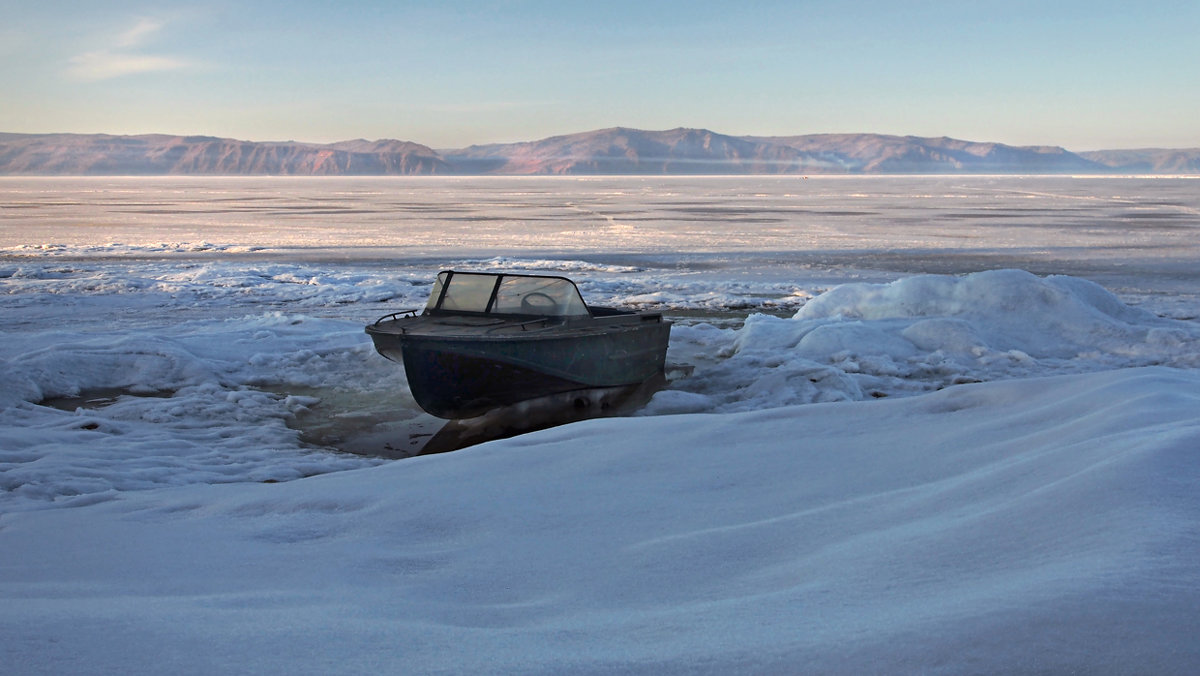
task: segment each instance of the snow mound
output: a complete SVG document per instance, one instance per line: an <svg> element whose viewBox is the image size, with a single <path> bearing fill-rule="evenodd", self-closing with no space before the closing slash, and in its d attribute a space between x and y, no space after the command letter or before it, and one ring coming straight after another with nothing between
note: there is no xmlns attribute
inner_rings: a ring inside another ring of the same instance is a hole
<svg viewBox="0 0 1200 676"><path fill-rule="evenodd" d="M912 394L956 384L1058 373L1074 373L1159 364L1189 368L1200 367L1200 327L1195 323L1163 318L1126 305L1105 289L1084 279L1062 276L1042 278L1020 270L996 270L959 277L928 275L906 278L887 284L845 284L813 298L791 318L752 314L740 329L723 331L707 325L678 327L673 335L675 360L699 362L695 376L658 395L645 412L656 413L751 410L774 406Z"/></svg>

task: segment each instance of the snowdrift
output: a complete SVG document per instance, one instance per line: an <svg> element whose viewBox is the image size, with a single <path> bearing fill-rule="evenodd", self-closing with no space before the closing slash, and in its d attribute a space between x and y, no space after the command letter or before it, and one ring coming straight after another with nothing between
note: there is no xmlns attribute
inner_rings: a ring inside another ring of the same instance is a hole
<svg viewBox="0 0 1200 676"><path fill-rule="evenodd" d="M1200 607L1196 481L1200 468L1200 374L1158 367L958 386L910 398L788 407L758 412L591 421L452 453L278 484L202 485L127 493L101 505L8 514L0 527L0 626L5 663L17 673L361 673L367 670L412 673L1190 673L1200 661L1196 607Z"/></svg>

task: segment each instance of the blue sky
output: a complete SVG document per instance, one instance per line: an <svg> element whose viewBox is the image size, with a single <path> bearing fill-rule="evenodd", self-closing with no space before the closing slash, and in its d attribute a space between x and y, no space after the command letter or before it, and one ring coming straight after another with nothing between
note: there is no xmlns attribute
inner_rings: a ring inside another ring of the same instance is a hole
<svg viewBox="0 0 1200 676"><path fill-rule="evenodd" d="M201 0L186 2L154 1L0 0L0 131L204 134L253 140L333 141L354 138L399 138L442 148L523 140L614 126L654 129L697 126L728 134L781 135L830 132L869 132L939 136L1024 145L1060 145L1072 150L1138 147L1200 147L1200 2L1190 0L893 1L846 0L773 2L503 0L408 2Z"/></svg>

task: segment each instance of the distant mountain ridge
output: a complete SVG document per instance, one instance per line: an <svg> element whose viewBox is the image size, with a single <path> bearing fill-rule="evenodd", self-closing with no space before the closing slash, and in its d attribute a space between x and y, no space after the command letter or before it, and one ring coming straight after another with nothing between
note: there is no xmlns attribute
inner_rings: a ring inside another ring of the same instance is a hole
<svg viewBox="0 0 1200 676"><path fill-rule="evenodd" d="M0 174L37 175L391 175L449 173L450 168L434 150L415 143L391 140L372 141L356 140L323 145L294 142L253 142L202 136L139 135L131 136L56 134L0 134Z"/></svg>
<svg viewBox="0 0 1200 676"><path fill-rule="evenodd" d="M1170 149L1148 148L1146 149L1102 150L1079 153L1086 159L1130 173L1167 174L1200 174L1200 149Z"/></svg>
<svg viewBox="0 0 1200 676"><path fill-rule="evenodd" d="M387 139L372 141L361 139L324 144L297 142L255 142L205 136L0 133L0 175L578 175L627 174L660 175L728 174L907 174L1200 173L1200 149L1130 149L1073 153L1057 146L1020 146L953 139L873 134L819 134L777 137L726 135L703 129L680 128L655 132L618 127L515 143L479 145L438 151L414 142Z"/></svg>

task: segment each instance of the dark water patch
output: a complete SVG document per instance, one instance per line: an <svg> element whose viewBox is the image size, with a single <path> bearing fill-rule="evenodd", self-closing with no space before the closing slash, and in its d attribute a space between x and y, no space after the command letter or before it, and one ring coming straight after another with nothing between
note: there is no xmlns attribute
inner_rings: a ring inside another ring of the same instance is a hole
<svg viewBox="0 0 1200 676"><path fill-rule="evenodd" d="M411 399L397 392L341 389L291 385L264 388L281 397L294 396L312 400L291 417L285 419L286 425L300 433L300 441L308 445L333 449L357 455L395 459L410 457L417 454L426 439L434 434L444 422L417 411Z"/></svg>
<svg viewBox="0 0 1200 676"><path fill-rule="evenodd" d="M581 390L553 395L495 409L475 418L460 420L443 420L421 412L408 398L377 392L341 392L311 388L293 388L276 394L308 396L320 400L286 422L298 431L304 443L363 456L397 459L454 451L487 442L589 419L629 415L648 402L651 396L673 379L691 374L690 366L671 365L666 374L636 386Z"/></svg>
<svg viewBox="0 0 1200 676"><path fill-rule="evenodd" d="M169 398L175 394L171 391L134 391L128 388L97 388L82 391L74 396L53 397L42 400L37 404L69 412L73 412L80 409L89 410L99 410L116 403L123 398L135 397L140 398Z"/></svg>

